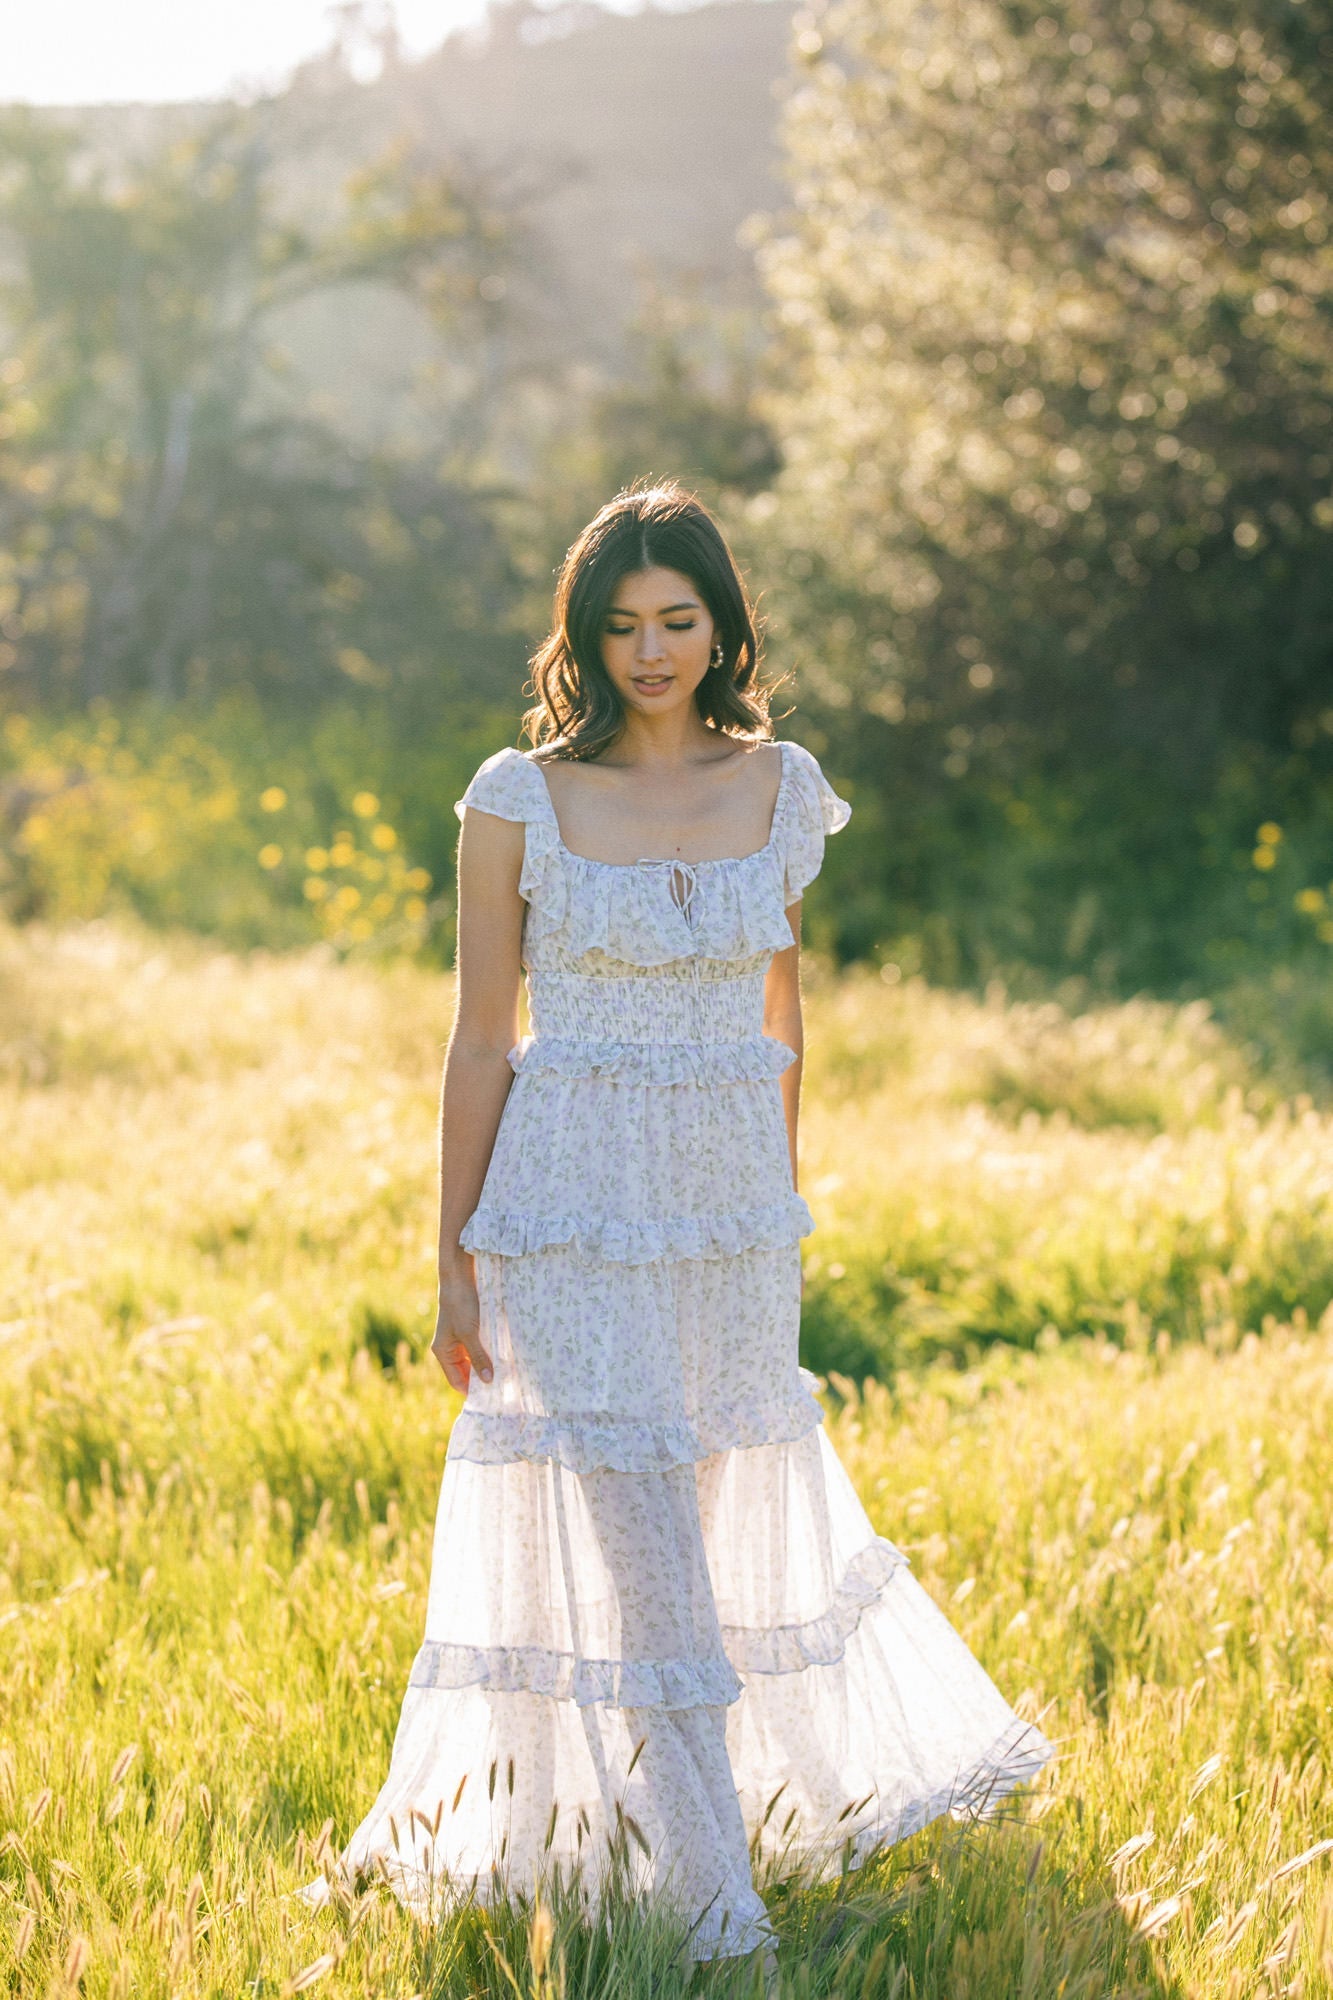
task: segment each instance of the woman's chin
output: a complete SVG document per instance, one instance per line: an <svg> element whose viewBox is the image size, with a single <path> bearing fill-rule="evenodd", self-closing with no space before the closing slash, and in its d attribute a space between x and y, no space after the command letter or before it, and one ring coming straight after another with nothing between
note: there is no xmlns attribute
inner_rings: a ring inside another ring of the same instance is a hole
<svg viewBox="0 0 1333 2000"><path fill-rule="evenodd" d="M622 698L627 708L640 715L654 717L664 715L688 706L693 699L694 689L674 678L659 688L640 687L632 683L622 691Z"/></svg>

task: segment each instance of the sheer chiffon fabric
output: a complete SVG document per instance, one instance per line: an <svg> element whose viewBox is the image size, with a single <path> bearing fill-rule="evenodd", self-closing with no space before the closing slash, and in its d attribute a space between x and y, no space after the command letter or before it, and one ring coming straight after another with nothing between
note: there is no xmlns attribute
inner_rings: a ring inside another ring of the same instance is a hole
<svg viewBox="0 0 1333 2000"><path fill-rule="evenodd" d="M779 1079L793 1052L762 1034L764 972L792 936L785 912L820 870L825 838L850 816L808 751L786 742L769 841L749 857L693 864L592 862L566 849L540 764L512 749L484 762L458 805L523 823L524 962L533 1033L509 1054L515 1074L479 1202L459 1240L474 1256L492 1383L473 1380L444 1462L426 1621L382 1790L341 1858L348 1874L379 1868L423 1914L458 1895L533 1889L549 1868L576 1871L594 1895L610 1873L680 1910L696 1958L743 1953L772 1941L750 1851L815 1874L948 1813L984 1812L1044 1764L1051 1746L1016 1716L889 1542L877 1536L826 1437L812 1379L797 1366L801 1240L814 1221L792 1184Z"/></svg>

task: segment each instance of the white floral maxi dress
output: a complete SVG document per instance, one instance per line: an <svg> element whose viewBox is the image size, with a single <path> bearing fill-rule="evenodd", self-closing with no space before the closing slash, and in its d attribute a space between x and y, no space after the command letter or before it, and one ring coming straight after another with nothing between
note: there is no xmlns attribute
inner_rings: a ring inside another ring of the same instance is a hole
<svg viewBox="0 0 1333 2000"><path fill-rule="evenodd" d="M814 1225L793 1185L779 1076L793 1052L761 1031L766 966L792 938L785 912L820 870L825 837L850 816L807 749L786 741L769 842L743 859L611 865L576 856L563 843L541 766L512 748L486 760L458 804L525 824L523 955L533 1034L509 1055L515 1072L478 1205L459 1237L474 1259L493 1382L473 1381L448 1441L424 1638L411 1671L386 1783L342 1858L349 1871L382 1867L406 1900L429 1912L442 1888L487 1899L504 1885L530 1889L553 1863L595 1885L615 1844L637 1887L670 1898L690 1922L695 1957L741 1954L771 1939L749 1849L815 1868L907 1834L944 1812L980 1811L1042 1766L1050 1745L1012 1711L889 1541L876 1536L824 1431L811 1377L797 1366L800 1240Z"/></svg>

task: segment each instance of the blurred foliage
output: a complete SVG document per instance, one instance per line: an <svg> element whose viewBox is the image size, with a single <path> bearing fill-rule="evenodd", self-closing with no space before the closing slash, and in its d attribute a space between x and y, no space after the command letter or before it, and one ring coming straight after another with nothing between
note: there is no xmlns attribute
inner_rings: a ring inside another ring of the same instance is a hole
<svg viewBox="0 0 1333 2000"><path fill-rule="evenodd" d="M767 615L780 730L797 729L856 807L807 912L815 948L951 983L1080 981L1084 997L1140 989L1239 995L1253 1038L1333 1070L1333 1034L1321 995L1333 942L1333 471L1328 4L1299 0L1219 16L1200 0L1131 0L1111 18L1087 0L1059 6L842 0L795 20L796 83L785 118L795 206L786 221L752 232L773 306L768 328L649 280L618 373L538 363L543 247L519 200L404 140L387 147L301 222L283 206L283 125L260 108L220 112L162 151L99 170L70 125L13 113L0 120L4 349L0 356L0 708L33 732L5 748L3 896L11 913L84 914L120 906L244 942L405 940L447 953L455 799L471 764L517 733L526 653L544 628L554 567L585 519L628 478L679 474L721 513ZM356 446L319 416L279 352L287 310L312 299L348 311L405 299L436 345L407 392L406 443ZM345 867L307 862L348 848L358 791L382 799L393 851L352 840ZM253 801L275 787L292 802L270 825Z"/></svg>
<svg viewBox="0 0 1333 2000"><path fill-rule="evenodd" d="M760 244L778 332L771 412L788 468L750 510L781 586L776 635L803 656L803 710L815 716L836 769L859 780L861 892L847 900L842 949L909 932L934 975L955 978L1025 959L1123 984L1218 977L1251 954L1297 951L1319 933L1314 896L1333 869L1333 496L1333 246L1329 237L1333 33L1327 6L1292 0L1220 10L1200 0L994 4L843 0L795 22L800 79L786 113L795 216ZM1287 830L1273 869L1253 859L1264 822Z"/></svg>
<svg viewBox="0 0 1333 2000"><path fill-rule="evenodd" d="M120 911L157 925L203 930L237 946L286 947L324 938L342 953L422 952L437 960L451 955L454 935L452 877L457 821L452 808L476 765L513 726L501 711L488 711L449 738L403 744L385 712L369 717L354 705L329 703L309 717L276 713L239 694L204 708L148 702L114 711L103 703L72 717L11 714L0 728L0 910L12 920L77 921Z"/></svg>
<svg viewBox="0 0 1333 2000"><path fill-rule="evenodd" d="M567 398L557 419L533 430L533 470L504 512L505 525L518 562L531 583L524 608L530 633L545 632L554 575L566 549L610 495L636 480L676 477L713 508L728 529L746 534L745 502L768 491L782 467L779 442L760 406L764 354L752 314L720 311L685 287L673 293L648 285L628 328L620 373L595 375Z"/></svg>
<svg viewBox="0 0 1333 2000"><path fill-rule="evenodd" d="M195 136L112 174L93 171L73 131L21 112L0 119L0 233L7 251L3 302L8 348L0 373L0 671L17 698L51 704L152 693L165 702L251 687L288 703L358 692L415 716L510 685L520 654L508 625L518 583L478 467L425 452L411 458L352 448L285 390L277 316L316 293L348 295L370 282L413 298L460 353L482 346L499 307L488 274L521 254L521 233L474 188L416 164L403 150L361 172L343 193L338 220L314 235L274 213L270 145L258 114L227 110Z"/></svg>
<svg viewBox="0 0 1333 2000"><path fill-rule="evenodd" d="M609 492L637 478L673 475L722 506L770 486L782 467L776 438L758 408L759 362L753 327L741 315L722 315L684 294L672 295L650 290L630 328L626 364L621 377L603 385L592 398L586 423L555 441L555 464L574 470L581 487L579 525Z"/></svg>

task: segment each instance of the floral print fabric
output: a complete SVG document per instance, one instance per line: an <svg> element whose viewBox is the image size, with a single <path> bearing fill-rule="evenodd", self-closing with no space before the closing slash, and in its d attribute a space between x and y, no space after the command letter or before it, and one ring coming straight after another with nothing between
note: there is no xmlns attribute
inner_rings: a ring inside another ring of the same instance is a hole
<svg viewBox="0 0 1333 2000"><path fill-rule="evenodd" d="M493 1382L473 1380L444 1464L427 1620L382 1791L343 1856L348 1870L382 1866L404 1896L426 1911L449 1889L489 1896L503 1882L530 1889L546 1867L576 1868L595 1891L615 1854L640 1890L671 1898L689 1921L695 1956L744 1953L772 1937L751 1873L750 1845L814 1871L904 1834L944 1811L980 1811L1043 1764L1050 1746L1015 1715L914 1578L901 1551L875 1534L824 1433L813 1381L797 1366L801 1240L814 1221L792 1182L779 1078L794 1054L762 1033L765 970L793 938L786 913L821 869L825 840L850 814L803 746L786 742L769 840L749 856L692 864L591 862L565 847L541 765L511 748L483 763L458 806L523 823L523 962L533 1032L509 1053L514 1075L479 1202L459 1240L473 1254Z"/></svg>

